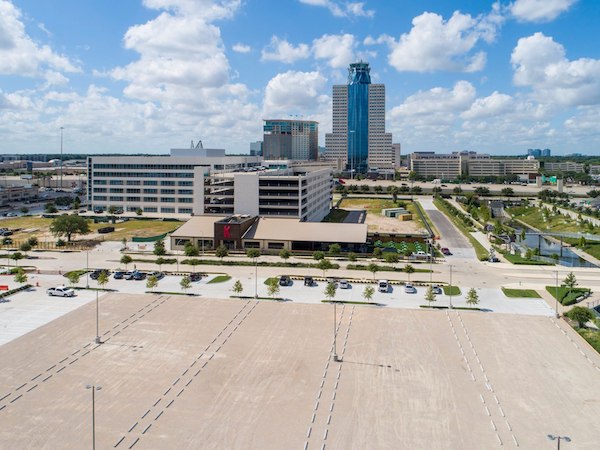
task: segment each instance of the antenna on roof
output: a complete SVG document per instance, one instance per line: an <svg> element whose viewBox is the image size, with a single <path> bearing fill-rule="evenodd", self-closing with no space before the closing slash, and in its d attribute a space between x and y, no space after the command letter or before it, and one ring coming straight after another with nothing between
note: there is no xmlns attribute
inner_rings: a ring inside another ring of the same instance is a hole
<svg viewBox="0 0 600 450"><path fill-rule="evenodd" d="M201 140L199 140L196 145L195 148L196 149L203 149L203 145Z"/></svg>

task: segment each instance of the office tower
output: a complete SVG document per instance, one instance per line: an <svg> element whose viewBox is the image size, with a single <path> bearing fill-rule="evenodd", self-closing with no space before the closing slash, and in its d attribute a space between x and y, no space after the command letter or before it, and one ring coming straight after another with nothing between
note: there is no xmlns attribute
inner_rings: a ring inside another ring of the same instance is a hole
<svg viewBox="0 0 600 450"><path fill-rule="evenodd" d="M264 120L263 158L266 160L287 159L298 160L316 160L318 156L318 122L313 121L274 119Z"/></svg>
<svg viewBox="0 0 600 450"><path fill-rule="evenodd" d="M350 64L348 71L348 83L344 85L333 85L333 108L332 133L326 133L326 148L324 159L338 161L340 168L350 171L363 173L370 169L374 170L394 168L396 164L395 160L391 134L385 132L385 84L371 84L369 64L364 62Z"/></svg>
<svg viewBox="0 0 600 450"><path fill-rule="evenodd" d="M263 142L261 141L257 141L255 142L251 142L250 145L250 155L253 156L262 156L263 148Z"/></svg>

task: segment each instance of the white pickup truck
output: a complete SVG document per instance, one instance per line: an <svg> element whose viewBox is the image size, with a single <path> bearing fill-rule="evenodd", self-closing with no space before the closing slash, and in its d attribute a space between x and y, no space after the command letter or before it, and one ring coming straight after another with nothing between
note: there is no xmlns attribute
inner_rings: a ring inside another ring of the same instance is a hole
<svg viewBox="0 0 600 450"><path fill-rule="evenodd" d="M75 291L71 288L69 288L65 286L57 286L59 287L55 287L47 289L47 294L51 296L71 297L75 296Z"/></svg>

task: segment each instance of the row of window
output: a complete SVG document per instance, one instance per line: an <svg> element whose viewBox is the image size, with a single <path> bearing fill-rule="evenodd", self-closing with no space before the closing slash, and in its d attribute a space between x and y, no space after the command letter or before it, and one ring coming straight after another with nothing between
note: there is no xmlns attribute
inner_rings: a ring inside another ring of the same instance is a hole
<svg viewBox="0 0 600 450"><path fill-rule="evenodd" d="M99 196L97 195L93 197L93 201L100 201L123 202L125 201L130 202L161 203L193 203L193 198L188 197L186 198L181 198L177 199L172 197L150 197L126 196L128 197L120 196Z"/></svg>
<svg viewBox="0 0 600 450"><path fill-rule="evenodd" d="M97 164L93 164L93 169L113 169L136 170L193 170L195 166L193 165L161 164L104 164L101 163Z"/></svg>
<svg viewBox="0 0 600 450"><path fill-rule="evenodd" d="M193 178L195 173L191 172L179 172L173 173L157 172L139 173L117 172L94 172L93 175L95 177L103 177L108 178L112 177L119 178ZM122 180L117 180L119 181L123 184Z"/></svg>
<svg viewBox="0 0 600 450"><path fill-rule="evenodd" d="M161 207L160 210L161 213L174 213L176 212L182 214L192 214L193 212L192 208L179 208L177 209L173 207ZM141 207L143 212L148 213L158 213L159 209L156 207L146 206ZM136 212L141 206L129 206L125 209L129 212ZM107 210L109 206L105 205L99 205L95 205L95 209Z"/></svg>

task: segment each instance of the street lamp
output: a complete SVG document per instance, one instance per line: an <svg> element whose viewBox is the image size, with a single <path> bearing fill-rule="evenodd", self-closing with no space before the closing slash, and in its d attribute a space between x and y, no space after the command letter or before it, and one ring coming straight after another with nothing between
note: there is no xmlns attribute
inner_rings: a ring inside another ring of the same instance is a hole
<svg viewBox="0 0 600 450"><path fill-rule="evenodd" d="M89 250L86 250L86 289L89 289Z"/></svg>
<svg viewBox="0 0 600 450"><path fill-rule="evenodd" d="M254 258L255 262L255 299L258 299L257 286L258 286L257 281L257 266L258 268L257 262L257 258Z"/></svg>
<svg viewBox="0 0 600 450"><path fill-rule="evenodd" d="M86 389L91 389L92 393L92 450L95 450L95 397L95 391L100 390L103 388L101 386L91 385L86 385Z"/></svg>
<svg viewBox="0 0 600 450"><path fill-rule="evenodd" d="M553 440L551 441L557 440L557 449L560 450L560 446L561 440L564 440L566 442L571 442L571 441L570 437L566 436L562 436L549 434L547 435L548 439Z"/></svg>
<svg viewBox="0 0 600 450"><path fill-rule="evenodd" d="M333 331L334 336L333 343L333 360L336 362L342 362L341 358L338 357L337 352L337 346L336 342L337 332L337 310L336 308L337 304L334 300L333 304L334 308L334 321L333 323L334 327Z"/></svg>
<svg viewBox="0 0 600 450"><path fill-rule="evenodd" d="M60 152L61 156L60 161L60 188L62 191L63 185L63 133L64 127L60 126Z"/></svg>
<svg viewBox="0 0 600 450"><path fill-rule="evenodd" d="M95 343L97 344L101 344L102 342L99 335L99 302L98 298L99 296L99 292L98 294L99 289L97 287L96 292L96 332Z"/></svg>
<svg viewBox="0 0 600 450"><path fill-rule="evenodd" d="M451 265L449 266L450 270L450 277L449 296L449 308L452 309L452 272L453 266Z"/></svg>
<svg viewBox="0 0 600 450"><path fill-rule="evenodd" d="M555 310L556 318L559 318L560 316L559 312L558 311L558 271L559 270L555 271Z"/></svg>

